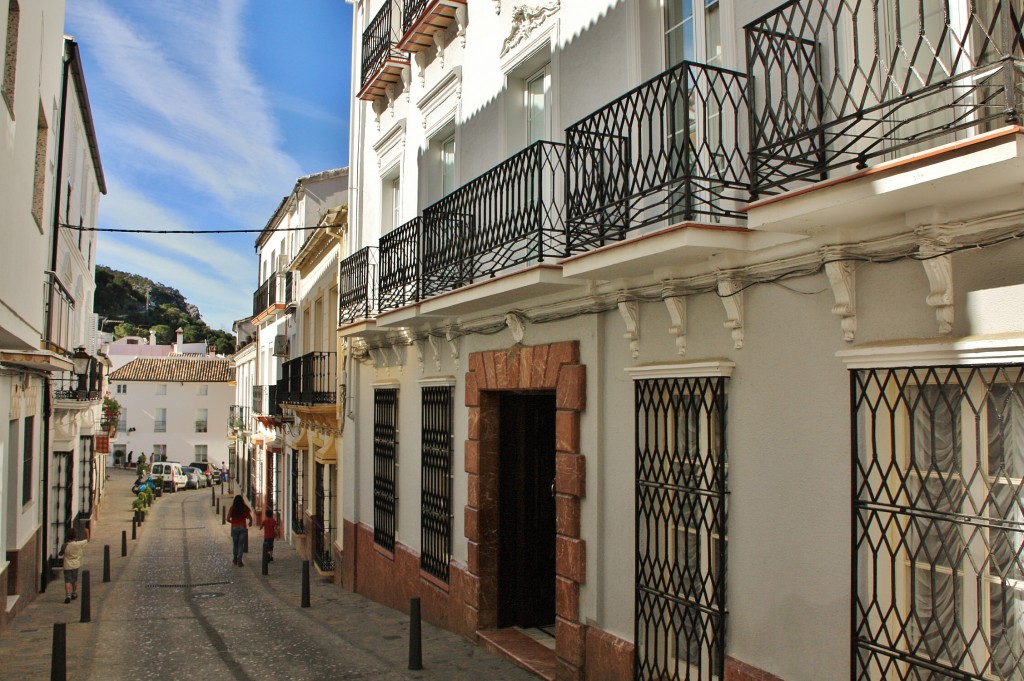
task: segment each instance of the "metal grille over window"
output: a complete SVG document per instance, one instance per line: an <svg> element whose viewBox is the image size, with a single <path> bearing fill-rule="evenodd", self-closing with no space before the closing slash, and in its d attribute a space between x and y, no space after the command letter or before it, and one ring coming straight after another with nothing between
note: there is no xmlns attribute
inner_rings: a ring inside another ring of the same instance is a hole
<svg viewBox="0 0 1024 681"><path fill-rule="evenodd" d="M332 549L333 526L332 513L334 497L329 465L317 462L315 466L315 513L312 519L313 529L313 558L318 568L326 573L334 570L334 561Z"/></svg>
<svg viewBox="0 0 1024 681"><path fill-rule="evenodd" d="M305 534L304 511L305 502L304 498L305 484L305 475L302 457L298 450L293 450L290 473L292 493L292 529L295 534Z"/></svg>
<svg viewBox="0 0 1024 681"><path fill-rule="evenodd" d="M725 641L726 510L725 377L639 379L635 385L636 423L637 510L635 671L637 679L684 679L702 681L722 679Z"/></svg>
<svg viewBox="0 0 1024 681"><path fill-rule="evenodd" d="M449 581L449 565L451 550L452 504L452 420L453 386L431 386L422 388L422 416L421 563L421 570L445 583Z"/></svg>
<svg viewBox="0 0 1024 681"><path fill-rule="evenodd" d="M374 390L374 473L373 477L374 495L374 540L376 544L389 551L394 551L397 502L397 420L398 390L394 388Z"/></svg>
<svg viewBox="0 0 1024 681"><path fill-rule="evenodd" d="M860 370L852 371L854 488L853 625L854 677L855 681L916 681L920 679L997 679L1005 681L1024 679L1024 508L1021 486L1024 470L1024 366L975 366Z"/></svg>

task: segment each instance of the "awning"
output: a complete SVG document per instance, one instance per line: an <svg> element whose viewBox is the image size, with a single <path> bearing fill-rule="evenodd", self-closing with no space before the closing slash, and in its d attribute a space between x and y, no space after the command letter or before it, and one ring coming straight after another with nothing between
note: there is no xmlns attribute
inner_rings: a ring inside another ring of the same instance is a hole
<svg viewBox="0 0 1024 681"><path fill-rule="evenodd" d="M303 427L301 435L290 444L291 447L295 449L302 449L307 450L310 448L309 433L308 429L304 428Z"/></svg>
<svg viewBox="0 0 1024 681"><path fill-rule="evenodd" d="M332 435L328 435L324 437L326 443L321 447L317 448L315 455L315 462L322 464L336 464L336 438Z"/></svg>

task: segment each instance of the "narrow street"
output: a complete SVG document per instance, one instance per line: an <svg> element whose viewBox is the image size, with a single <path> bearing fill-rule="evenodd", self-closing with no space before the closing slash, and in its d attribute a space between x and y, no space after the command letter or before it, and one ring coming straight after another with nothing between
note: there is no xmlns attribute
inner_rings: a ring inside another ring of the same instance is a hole
<svg viewBox="0 0 1024 681"><path fill-rule="evenodd" d="M205 489L166 494L156 501L135 542L131 542L127 489L133 476L130 472L111 470L109 507L104 509L85 559L92 586L91 623L80 623L80 600L63 605L63 581L60 574L0 638L0 679L49 678L52 622L67 621L68 679L124 680L193 678L197 675L221 679L452 679L525 680L537 678L452 634L422 623L423 671L408 671L408 617L325 582L311 572L311 608L301 608L301 559L288 544L278 541L268 577L261 574L258 528L250 530L250 550L243 568L231 564L229 531L212 504L211 491ZM102 584L103 543L111 546L112 582ZM129 528L129 556L120 557L120 530Z"/></svg>

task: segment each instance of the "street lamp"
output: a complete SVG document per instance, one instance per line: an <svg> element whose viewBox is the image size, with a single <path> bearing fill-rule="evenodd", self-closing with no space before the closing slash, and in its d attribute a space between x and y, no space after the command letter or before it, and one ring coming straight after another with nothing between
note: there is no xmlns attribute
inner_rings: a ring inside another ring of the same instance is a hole
<svg viewBox="0 0 1024 681"><path fill-rule="evenodd" d="M86 351L85 346L79 346L71 358L74 368L74 372L78 378L77 394L79 399L84 399L86 395L88 376L93 359Z"/></svg>

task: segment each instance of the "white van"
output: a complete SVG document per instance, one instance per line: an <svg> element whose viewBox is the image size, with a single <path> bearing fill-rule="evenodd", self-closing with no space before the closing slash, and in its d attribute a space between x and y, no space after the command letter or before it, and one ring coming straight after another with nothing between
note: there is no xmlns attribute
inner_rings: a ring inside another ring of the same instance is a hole
<svg viewBox="0 0 1024 681"><path fill-rule="evenodd" d="M152 477L163 476L163 490L176 491L185 489L187 481L187 477L183 470L182 464L175 462L164 462L152 463L151 472Z"/></svg>

